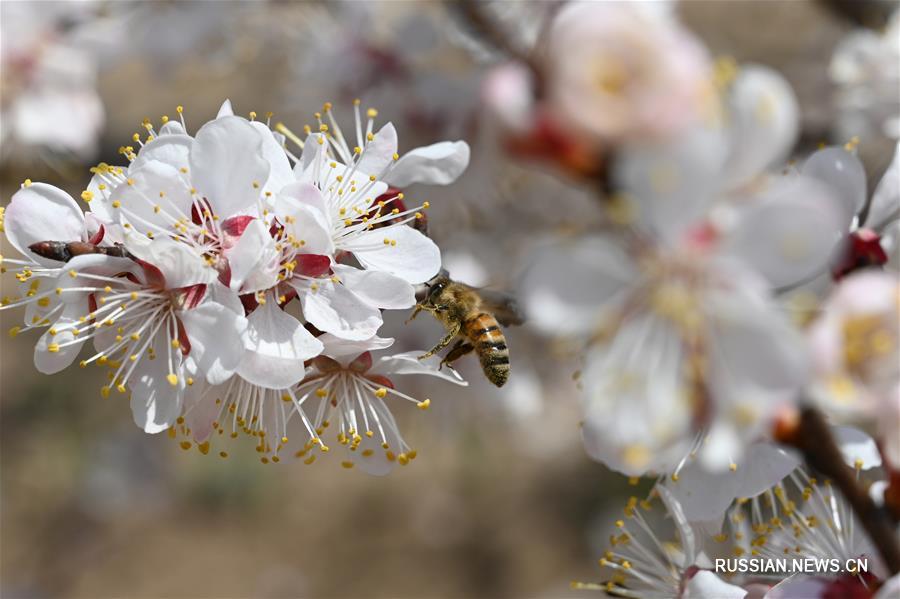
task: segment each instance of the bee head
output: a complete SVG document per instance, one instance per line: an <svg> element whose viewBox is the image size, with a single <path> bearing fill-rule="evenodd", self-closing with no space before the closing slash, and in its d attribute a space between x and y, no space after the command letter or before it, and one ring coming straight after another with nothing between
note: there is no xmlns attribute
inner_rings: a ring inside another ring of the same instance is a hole
<svg viewBox="0 0 900 599"><path fill-rule="evenodd" d="M425 302L433 305L437 303L440 296L449 283L448 279L442 276L429 287Z"/></svg>

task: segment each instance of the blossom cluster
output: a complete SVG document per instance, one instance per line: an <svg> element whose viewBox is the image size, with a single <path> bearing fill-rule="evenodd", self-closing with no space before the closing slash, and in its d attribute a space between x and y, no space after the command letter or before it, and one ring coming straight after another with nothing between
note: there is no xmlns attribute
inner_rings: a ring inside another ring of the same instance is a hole
<svg viewBox="0 0 900 599"><path fill-rule="evenodd" d="M37 370L51 375L73 364L102 366L108 373L101 395L128 394L135 423L147 433L167 432L206 453L217 435L252 437L263 462L277 462L285 446L311 464L332 438L349 452L341 464L381 474L416 457L400 434L388 404L398 398L427 409L430 400L418 400L395 388L396 375L423 374L463 383L412 352L373 357L372 352L388 349L394 339L378 337L383 310L406 310L415 304L415 288L440 272L439 248L415 226L429 202L413 205L400 189L415 183L444 185L454 181L468 165L469 149L465 142L444 142L398 154L397 132L389 122L375 132L376 109L362 114L357 101L352 136L346 138L327 103L302 139L285 127L236 116L227 100L214 119L188 135L180 105L178 121L163 117L159 129L144 121L145 135L134 134L134 145L119 148L128 165L99 164L81 197L89 211L58 187L26 180L2 215L6 238L21 257L2 257L3 269L14 268L19 293L3 298L3 308L25 307L25 322L10 334L40 329L34 357ZM295 155L286 146L288 139L301 148Z"/></svg>
<svg viewBox="0 0 900 599"><path fill-rule="evenodd" d="M520 298L532 325L576 348L581 367L574 373L581 389L583 442L588 455L624 475L657 479L652 495L660 497L679 528L678 550L653 536L635 498L626 509L625 531L611 537L612 549L601 562L609 577L601 589L617 597L745 597L751 590L722 581L711 569L712 549L701 547L701 538L724 538L730 521L748 500L757 519L764 501L775 512L751 525L757 536L736 532L732 550L758 556L768 551L845 557L876 556L873 547L854 542L862 527L827 481L812 482L799 468L799 458L777 443L788 440L802 410L814 405L834 422L864 425L877 440L851 428L847 452L865 445L870 456L847 460L851 468L876 461L882 479L890 480L900 468L900 357L897 332L900 303L894 230L900 221L897 158L870 195L858 150L860 138L805 153L796 151L800 106L787 80L772 68L712 56L669 10L640 3L569 3L550 21L529 60L500 65L486 81L485 97L502 124L511 151L583 183L600 184L604 226L561 238L546 238L534 251L520 283ZM828 584L816 594L769 589L770 596L828 596ZM810 511L801 510L783 487L791 480ZM891 571L882 570L870 580L855 580L863 587L877 588ZM885 483L872 486L876 506L889 501ZM797 540L809 533L809 546Z"/></svg>

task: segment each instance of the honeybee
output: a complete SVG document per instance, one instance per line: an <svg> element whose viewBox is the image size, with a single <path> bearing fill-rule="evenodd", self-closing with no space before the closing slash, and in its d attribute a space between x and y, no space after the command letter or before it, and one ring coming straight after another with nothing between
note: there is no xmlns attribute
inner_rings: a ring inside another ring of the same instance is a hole
<svg viewBox="0 0 900 599"><path fill-rule="evenodd" d="M420 361L431 356L450 344L455 338L459 338L441 362L441 366L446 365L452 367L453 362L473 351L478 355L484 373L487 379L499 388L508 381L510 370L509 349L499 323L519 325L522 321L512 300L495 292L475 289L459 282L454 282L443 273L431 282L424 297L417 305L410 319L411 321L421 311L429 312L445 326L447 333L434 348L419 357Z"/></svg>

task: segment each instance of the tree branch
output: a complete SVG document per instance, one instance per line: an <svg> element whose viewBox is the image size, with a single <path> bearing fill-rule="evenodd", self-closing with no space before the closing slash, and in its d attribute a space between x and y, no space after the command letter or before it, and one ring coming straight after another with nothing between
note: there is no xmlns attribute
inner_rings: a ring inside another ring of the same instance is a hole
<svg viewBox="0 0 900 599"><path fill-rule="evenodd" d="M823 415L815 407L807 406L801 409L799 425L784 440L798 448L803 454L808 464L831 481L840 491L850 505L880 554L891 576L900 572L900 550L889 515L875 503L865 490L858 484L855 471L846 464L839 448Z"/></svg>

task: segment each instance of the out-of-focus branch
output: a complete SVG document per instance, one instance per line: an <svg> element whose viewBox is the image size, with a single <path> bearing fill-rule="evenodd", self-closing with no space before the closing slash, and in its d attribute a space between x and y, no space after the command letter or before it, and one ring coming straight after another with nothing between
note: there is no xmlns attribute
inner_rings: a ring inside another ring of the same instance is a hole
<svg viewBox="0 0 900 599"><path fill-rule="evenodd" d="M855 471L847 465L824 417L816 408L806 406L801 410L799 423L781 439L800 450L810 466L831 481L832 485L838 488L853 510L880 554L891 576L900 572L900 550L889 515L875 503L865 490L858 484Z"/></svg>
<svg viewBox="0 0 900 599"><path fill-rule="evenodd" d="M468 27L483 41L497 50L526 65L534 72L536 81L540 80L538 67L530 53L516 44L508 32L487 13L479 0L459 0L449 4L451 8L456 10L461 16Z"/></svg>

